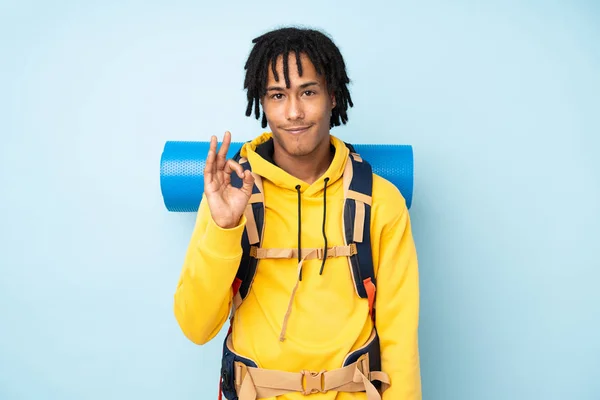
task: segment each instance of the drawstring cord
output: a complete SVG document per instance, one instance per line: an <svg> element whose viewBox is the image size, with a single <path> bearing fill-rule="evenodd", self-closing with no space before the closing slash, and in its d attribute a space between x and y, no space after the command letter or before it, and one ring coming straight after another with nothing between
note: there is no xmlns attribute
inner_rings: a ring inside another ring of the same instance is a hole
<svg viewBox="0 0 600 400"><path fill-rule="evenodd" d="M291 311L293 302L299 283L302 279L302 267L303 261L301 253L302 253L301 248L301 191L300 193L301 185L296 185L295 189L297 190L298 196L298 236L297 240L298 258L298 278L296 283L293 289L284 318L280 335L280 341L284 342L285 338L285 333L287 329L287 325Z"/></svg>
<svg viewBox="0 0 600 400"><path fill-rule="evenodd" d="M291 312L292 306L299 284L302 279L302 267L304 260L302 257L301 242L301 194L300 190L301 186L298 184L295 188L298 194L298 237L297 241L298 261L298 279L293 289L284 318L280 335L280 341L285 341L285 333L287 329L287 325ZM326 196L327 184L330 178L326 177L324 181L324 205L323 218L322 231L325 243L324 248L324 253L321 267L319 275L323 275L322 274L327 256L327 250L328 244L325 230L326 224Z"/></svg>
<svg viewBox="0 0 600 400"><path fill-rule="evenodd" d="M326 226L326 198L327 184L329 180L329 177L326 177L324 181L323 205L323 215L322 230L324 241L324 253L322 263L320 270L319 275L323 275L322 274L327 257L328 243L326 234L325 230Z"/></svg>
<svg viewBox="0 0 600 400"><path fill-rule="evenodd" d="M296 188L298 196L298 234L297 243L298 255L298 264L301 265L301 194L300 190L301 186L300 185L296 185L295 189ZM299 279L301 282L302 278L302 271L300 268L299 275Z"/></svg>

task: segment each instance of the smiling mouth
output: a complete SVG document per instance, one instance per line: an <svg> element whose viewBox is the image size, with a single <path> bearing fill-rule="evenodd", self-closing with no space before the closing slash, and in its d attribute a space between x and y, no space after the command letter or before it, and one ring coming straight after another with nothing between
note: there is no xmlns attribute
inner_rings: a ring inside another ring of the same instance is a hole
<svg viewBox="0 0 600 400"><path fill-rule="evenodd" d="M291 134L299 134L303 133L308 130L311 126L300 126L302 127L298 127L284 128L283 130Z"/></svg>

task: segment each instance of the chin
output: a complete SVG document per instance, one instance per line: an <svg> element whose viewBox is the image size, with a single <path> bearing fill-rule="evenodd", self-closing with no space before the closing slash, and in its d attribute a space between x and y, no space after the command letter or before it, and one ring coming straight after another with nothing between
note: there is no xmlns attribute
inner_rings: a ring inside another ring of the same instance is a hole
<svg viewBox="0 0 600 400"><path fill-rule="evenodd" d="M295 142L291 142L286 143L284 142L282 146L287 153L291 155L300 157L301 156L306 156L311 154L315 150L316 146L309 146L305 144Z"/></svg>
<svg viewBox="0 0 600 400"><path fill-rule="evenodd" d="M316 126L314 126L306 132L298 135L294 135L289 133L284 130L277 130L273 131L273 137L286 153L292 156L299 157L308 156L314 153L322 143L322 139L319 138L315 130ZM327 142L329 142L329 138L327 136Z"/></svg>
<svg viewBox="0 0 600 400"><path fill-rule="evenodd" d="M291 154L298 157L307 156L311 154L314 150L315 149L309 150L308 150L304 148L297 148L290 152L289 153Z"/></svg>

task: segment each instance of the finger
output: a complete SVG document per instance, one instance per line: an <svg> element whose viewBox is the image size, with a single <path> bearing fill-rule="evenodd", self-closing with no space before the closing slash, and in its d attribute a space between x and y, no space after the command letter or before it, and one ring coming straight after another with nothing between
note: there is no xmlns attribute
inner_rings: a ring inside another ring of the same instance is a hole
<svg viewBox="0 0 600 400"><path fill-rule="evenodd" d="M209 150L205 164L204 175L205 181L211 182L214 176L215 169L215 165L216 149L217 141L216 136L212 135L210 142Z"/></svg>
<svg viewBox="0 0 600 400"><path fill-rule="evenodd" d="M234 171L235 171L240 179L244 179L244 171L242 166L233 160L231 159L226 162L224 169L224 173L228 175L229 175Z"/></svg>
<svg viewBox="0 0 600 400"><path fill-rule="evenodd" d="M227 159L227 155L230 145L231 139L231 135L229 131L226 131L224 135L223 142L219 150L217 157L217 162L216 169L219 170L223 169L225 165Z"/></svg>
<svg viewBox="0 0 600 400"><path fill-rule="evenodd" d="M252 194L255 181L254 177L251 172L252 171L246 170L244 173L243 184L241 190L247 194L249 196L253 195Z"/></svg>

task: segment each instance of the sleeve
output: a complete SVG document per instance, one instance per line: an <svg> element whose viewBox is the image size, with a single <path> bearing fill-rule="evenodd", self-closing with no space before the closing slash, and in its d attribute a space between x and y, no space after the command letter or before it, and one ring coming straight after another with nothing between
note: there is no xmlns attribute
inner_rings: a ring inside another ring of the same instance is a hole
<svg viewBox="0 0 600 400"><path fill-rule="evenodd" d="M179 280L174 296L174 313L181 330L188 339L197 344L205 344L216 336L228 318L232 301L232 287L242 255L241 241L246 221L244 215L236 227L229 229L224 229L218 226L213 220L204 196L200 204L193 232L188 246Z"/></svg>
<svg viewBox="0 0 600 400"><path fill-rule="evenodd" d="M395 216L382 227L379 245L376 302L376 324L380 337L382 370L389 375L391 386L383 393L382 400L422 400L418 338L419 304L419 281L417 255L411 229L410 217L404 201L401 201L404 207L386 210Z"/></svg>

